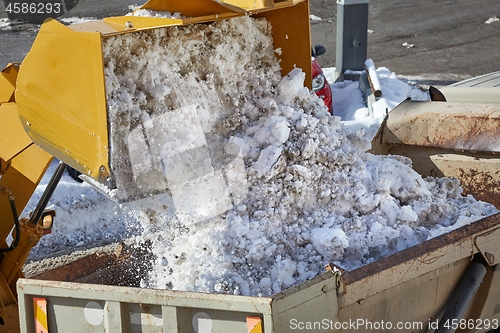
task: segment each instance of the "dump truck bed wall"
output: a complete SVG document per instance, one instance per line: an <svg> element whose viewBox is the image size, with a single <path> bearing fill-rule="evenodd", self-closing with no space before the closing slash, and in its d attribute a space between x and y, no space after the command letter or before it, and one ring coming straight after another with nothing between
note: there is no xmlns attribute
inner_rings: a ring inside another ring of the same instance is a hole
<svg viewBox="0 0 500 333"><path fill-rule="evenodd" d="M162 290L158 290L102 285L104 274L86 280L97 284L21 279L18 284L22 332L32 332L35 318L34 299L41 298L47 301L47 317L50 332L140 332L161 332L161 328L169 332L193 332L192 320L208 320L214 332L251 332L246 325L255 317L261 321L264 332L287 332L313 325L334 331L380 331L367 325L384 323L413 325L412 332L424 332L440 318L450 296L474 255L482 257L489 267L486 276L464 319L476 321L485 319L500 321L500 273L496 267L500 257L500 213L478 221L352 271L342 273L329 271L311 280L269 297L251 297ZM101 318L95 322L84 316L89 311ZM58 276L56 268L51 276ZM478 329L473 331L482 332L488 330ZM347 322L354 326L345 327Z"/></svg>
<svg viewBox="0 0 500 333"><path fill-rule="evenodd" d="M193 328L196 332L248 332L247 325L258 323L265 328L265 332L284 332L288 330L289 319L294 318L301 321L313 319L331 318L337 313L336 296L337 276L327 274L316 278L292 290L267 298L209 294L100 285L26 279L20 280L18 284L20 293L21 332L34 332L35 320L47 321L50 333L61 332L193 332ZM42 298L47 304L46 314L35 313L36 304ZM202 328L212 327L211 331Z"/></svg>

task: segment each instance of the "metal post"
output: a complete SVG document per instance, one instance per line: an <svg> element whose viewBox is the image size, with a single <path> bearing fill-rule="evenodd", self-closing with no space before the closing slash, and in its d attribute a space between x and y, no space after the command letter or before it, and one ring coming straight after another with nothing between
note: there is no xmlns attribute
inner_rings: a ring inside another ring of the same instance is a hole
<svg viewBox="0 0 500 333"><path fill-rule="evenodd" d="M45 209L63 174L66 168L66 164L60 162L57 168L52 177L47 185L45 190L43 194L30 219L29 224L33 226L37 224L42 216Z"/></svg>
<svg viewBox="0 0 500 333"><path fill-rule="evenodd" d="M477 291L486 273L486 267L481 263L473 261L469 265L465 273L453 293L446 309L439 323L439 326L435 333L449 333L454 332L459 327L455 324L460 321Z"/></svg>
<svg viewBox="0 0 500 333"><path fill-rule="evenodd" d="M344 73L348 70L357 71L363 71L365 68L364 64L367 58L368 18L368 10L369 0L337 0L337 24L336 47L336 68L340 81L347 79L358 79L358 75L351 75Z"/></svg>

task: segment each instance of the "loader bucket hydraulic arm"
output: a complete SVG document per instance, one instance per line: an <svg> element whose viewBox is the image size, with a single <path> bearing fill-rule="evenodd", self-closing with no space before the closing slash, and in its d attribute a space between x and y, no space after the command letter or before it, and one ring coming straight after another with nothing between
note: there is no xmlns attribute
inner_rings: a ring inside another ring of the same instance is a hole
<svg viewBox="0 0 500 333"><path fill-rule="evenodd" d="M33 228L24 228L24 221L18 218L51 162L53 157L34 144L25 132L20 122L16 107L15 92L19 68L19 64L15 63L9 65L0 72L0 191L0 212L1 216L0 229L0 332L16 332L19 328L19 317L17 308L16 289L16 280L22 276L21 268L32 247L36 244L29 232ZM12 240L9 246L7 240L13 229Z"/></svg>

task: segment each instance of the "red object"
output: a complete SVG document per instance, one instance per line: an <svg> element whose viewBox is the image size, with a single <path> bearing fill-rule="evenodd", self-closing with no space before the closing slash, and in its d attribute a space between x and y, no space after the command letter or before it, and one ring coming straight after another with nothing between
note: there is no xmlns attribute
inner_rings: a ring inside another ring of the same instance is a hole
<svg viewBox="0 0 500 333"><path fill-rule="evenodd" d="M317 96L320 97L328 108L330 114L333 114L332 103L332 93L331 88L329 83L324 75L323 71L316 58L312 57L312 78L313 82L312 87Z"/></svg>

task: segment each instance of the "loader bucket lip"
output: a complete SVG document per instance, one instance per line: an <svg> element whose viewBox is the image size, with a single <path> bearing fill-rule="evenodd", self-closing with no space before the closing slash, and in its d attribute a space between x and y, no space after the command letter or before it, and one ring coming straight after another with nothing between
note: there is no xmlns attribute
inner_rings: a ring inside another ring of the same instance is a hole
<svg viewBox="0 0 500 333"><path fill-rule="evenodd" d="M212 2L219 4L223 9L214 13L202 15L188 15L183 18L170 18L139 16L124 16L110 17L94 21L70 25L68 27L77 32L99 32L103 37L107 37L136 31L149 30L165 27L181 26L198 23L205 23L228 19L248 15L252 15L265 12L294 6L308 0L302 0L282 1L275 3L270 3L270 1L266 0L264 4L260 6L253 6L239 7L226 1L217 0ZM145 9L162 12L167 12L150 1L136 10ZM170 12L174 12L176 7L173 8Z"/></svg>
<svg viewBox="0 0 500 333"><path fill-rule="evenodd" d="M108 162L108 139L106 115L106 104L102 58L100 54L101 42L101 34L94 32L79 34L55 19L47 19L42 25L32 46L20 67L15 95L18 113L25 130L33 142L49 153L67 164L77 168L81 172L105 180L108 176L106 166Z"/></svg>
<svg viewBox="0 0 500 333"><path fill-rule="evenodd" d="M174 1L154 0L150 0L138 9L146 9L156 11L168 11L172 13L176 12L180 12L183 16L192 18L196 17L213 16L230 13L235 13L251 15L258 12L294 6L301 2L305 2L308 0L221 0L200 0L192 3L185 1Z"/></svg>

